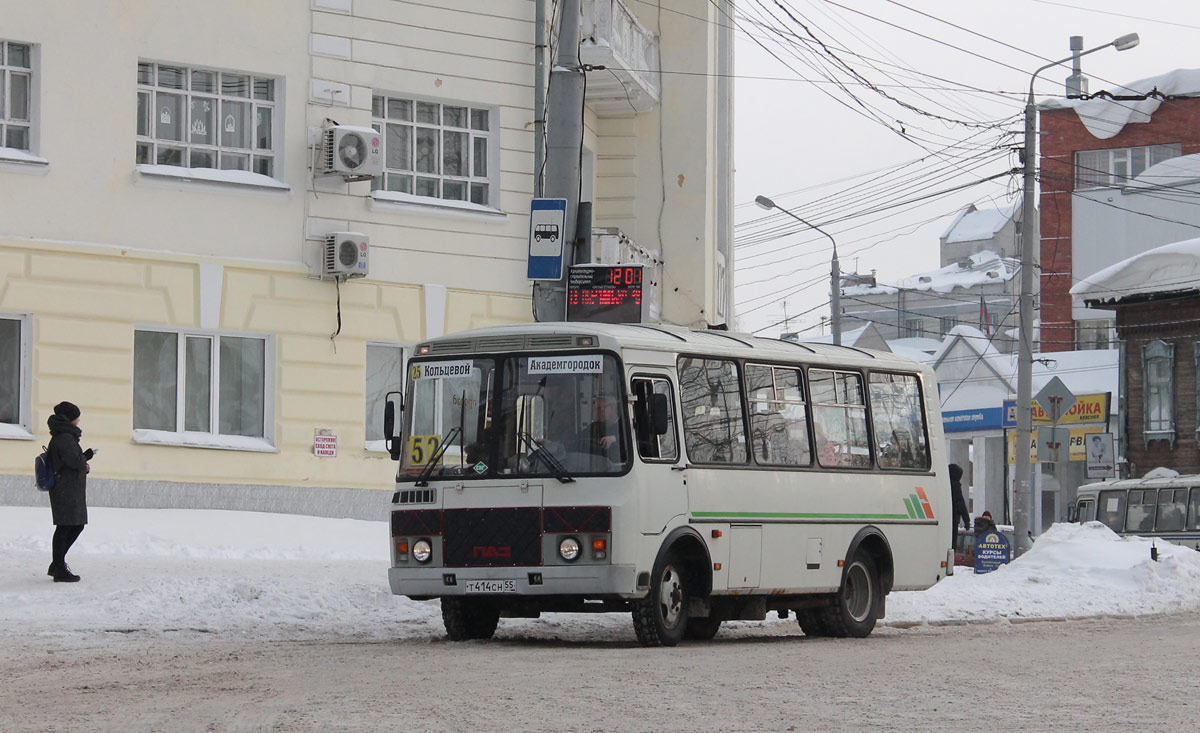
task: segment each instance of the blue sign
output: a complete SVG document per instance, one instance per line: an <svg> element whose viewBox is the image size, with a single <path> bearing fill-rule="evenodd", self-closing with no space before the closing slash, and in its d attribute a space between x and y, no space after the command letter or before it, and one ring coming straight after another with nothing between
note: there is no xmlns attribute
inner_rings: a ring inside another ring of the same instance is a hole
<svg viewBox="0 0 1200 733"><path fill-rule="evenodd" d="M1003 404L1003 428L1013 428L1017 427L1016 413L1016 400L1005 400Z"/></svg>
<svg viewBox="0 0 1200 733"><path fill-rule="evenodd" d="M962 432L987 429L997 429L1001 427L1002 419L1002 411L1000 407L969 410L943 411L942 415L944 428L944 432Z"/></svg>
<svg viewBox="0 0 1200 733"><path fill-rule="evenodd" d="M562 278L563 268L563 244L566 236L565 227L567 199L540 199L536 198L531 201L527 277L532 280L558 280Z"/></svg>
<svg viewBox="0 0 1200 733"><path fill-rule="evenodd" d="M1000 531L990 530L978 536L975 546L975 574L981 574L991 572L1010 561L1011 557L1010 542Z"/></svg>

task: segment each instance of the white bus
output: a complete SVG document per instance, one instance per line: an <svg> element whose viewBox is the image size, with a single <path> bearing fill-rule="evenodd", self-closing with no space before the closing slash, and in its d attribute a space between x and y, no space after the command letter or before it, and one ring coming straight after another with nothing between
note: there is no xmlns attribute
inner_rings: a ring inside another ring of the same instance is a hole
<svg viewBox="0 0 1200 733"><path fill-rule="evenodd" d="M1200 475L1182 475L1177 477L1132 479L1090 484L1079 488L1071 517L1074 522L1100 521L1119 534L1158 538L1200 550Z"/></svg>
<svg viewBox="0 0 1200 733"><path fill-rule="evenodd" d="M646 325L550 323L480 329L420 343L409 365L401 432L388 446L399 465L391 519L390 585L393 593L420 600L440 598L444 625L451 640L491 638L501 617L536 617L543 612L631 612L637 639L645 646L673 646L684 638L711 639L723 621L794 613L805 634L863 637L882 619L889 591L925 589L953 571L950 495L935 378L929 367L890 354L830 345L792 343L731 333ZM395 400L385 410L385 435L396 436Z"/></svg>

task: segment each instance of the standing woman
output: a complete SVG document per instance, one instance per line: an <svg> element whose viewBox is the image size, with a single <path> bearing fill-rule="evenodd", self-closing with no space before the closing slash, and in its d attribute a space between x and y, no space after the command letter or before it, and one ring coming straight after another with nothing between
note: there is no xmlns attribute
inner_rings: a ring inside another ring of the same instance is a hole
<svg viewBox="0 0 1200 733"><path fill-rule="evenodd" d="M83 451L80 446L81 431L78 426L81 412L77 405L64 401L54 407L54 412L47 421L51 438L48 450L56 479L54 487L49 491L53 520L56 528L53 538L53 560L47 572L57 582L78 582L81 578L71 572L65 561L65 555L87 524L87 513L85 489L89 461L97 451L90 449Z"/></svg>

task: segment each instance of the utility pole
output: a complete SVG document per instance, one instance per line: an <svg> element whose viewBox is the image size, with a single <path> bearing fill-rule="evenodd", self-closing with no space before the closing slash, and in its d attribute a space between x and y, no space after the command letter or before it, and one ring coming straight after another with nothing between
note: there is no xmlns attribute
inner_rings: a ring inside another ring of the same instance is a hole
<svg viewBox="0 0 1200 733"><path fill-rule="evenodd" d="M1029 449L1032 431L1032 398L1033 280L1035 265L1034 248L1039 243L1034 241L1037 115L1034 88L1035 79L1042 71L1072 61L1078 62L1078 57L1111 47L1121 51L1138 46L1139 37L1135 32L1086 51L1074 53L1065 58L1040 67L1032 74L1024 112L1023 191L1021 233L1021 277L1018 368L1017 427L1015 466L1014 529L1018 555L1028 548L1033 510L1032 468Z"/></svg>
<svg viewBox="0 0 1200 733"><path fill-rule="evenodd" d="M542 195L547 198L559 198L567 201L562 237L564 262L560 279L556 281L539 281L534 283L533 302L535 320L539 322L562 321L566 318L566 294L569 266L575 262L575 246L580 184L580 161L583 127L584 73L578 58L580 39L580 0L562 0L561 19L558 40L558 49L549 77L553 93L547 113L545 182Z"/></svg>

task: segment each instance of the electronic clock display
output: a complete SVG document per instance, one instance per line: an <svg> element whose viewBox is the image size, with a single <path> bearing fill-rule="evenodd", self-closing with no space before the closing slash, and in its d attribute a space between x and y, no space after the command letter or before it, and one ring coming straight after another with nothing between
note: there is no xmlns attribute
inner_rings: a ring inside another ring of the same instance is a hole
<svg viewBox="0 0 1200 733"><path fill-rule="evenodd" d="M579 265L570 267L568 282L567 320L614 323L638 323L643 321L643 265Z"/></svg>

